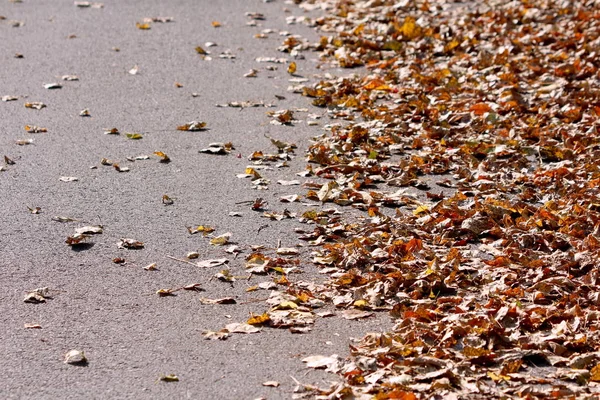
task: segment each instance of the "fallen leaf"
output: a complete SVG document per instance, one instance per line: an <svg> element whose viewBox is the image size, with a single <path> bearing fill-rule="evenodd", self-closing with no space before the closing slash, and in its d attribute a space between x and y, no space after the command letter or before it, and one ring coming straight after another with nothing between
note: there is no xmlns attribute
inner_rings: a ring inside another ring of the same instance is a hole
<svg viewBox="0 0 600 400"><path fill-rule="evenodd" d="M288 73L292 75L295 74L296 70L297 70L297 66L295 62L291 62L288 67L287 70Z"/></svg>
<svg viewBox="0 0 600 400"><path fill-rule="evenodd" d="M329 357L319 355L315 355L313 356L305 357L302 362L306 363L308 368L320 369L324 369L326 368L330 369L338 364L337 354Z"/></svg>
<svg viewBox="0 0 600 400"><path fill-rule="evenodd" d="M127 72L131 75L137 75L139 72L139 67L136 65Z"/></svg>
<svg viewBox="0 0 600 400"><path fill-rule="evenodd" d="M210 244L214 245L215 246L221 246L227 244L232 235L230 232L228 232L213 238L210 240Z"/></svg>
<svg viewBox="0 0 600 400"><path fill-rule="evenodd" d="M250 318L248 319L247 324L252 325L262 325L266 324L270 321L270 317L268 313L264 313L260 315L256 315L252 314Z"/></svg>
<svg viewBox="0 0 600 400"><path fill-rule="evenodd" d="M135 133L125 132L126 137L133 140L139 140L143 138L143 135L139 133Z"/></svg>
<svg viewBox="0 0 600 400"><path fill-rule="evenodd" d="M177 127L177 130L184 131L199 131L204 130L207 124L206 122L196 121L192 121L192 122Z"/></svg>
<svg viewBox="0 0 600 400"><path fill-rule="evenodd" d="M93 226L85 226L80 228L76 228L75 230L76 234L81 234L79 235L86 234L99 234L103 233L103 226L99 225L95 225Z"/></svg>
<svg viewBox="0 0 600 400"><path fill-rule="evenodd" d="M201 268L210 268L215 267L226 264L230 261L226 258L222 258L220 259L211 259L197 262L197 266Z"/></svg>
<svg viewBox="0 0 600 400"><path fill-rule="evenodd" d="M156 294L160 297L167 297L176 296L176 294L174 292L177 290L175 289L160 289L156 291Z"/></svg>
<svg viewBox="0 0 600 400"><path fill-rule="evenodd" d="M142 268L147 271L156 271L157 269L157 263L152 263L147 265L146 266Z"/></svg>
<svg viewBox="0 0 600 400"><path fill-rule="evenodd" d="M155 151L153 154L159 157L161 157L160 158L159 162L164 163L168 163L172 160L166 154L161 151Z"/></svg>
<svg viewBox="0 0 600 400"><path fill-rule="evenodd" d="M129 172L130 170L130 168L126 167L121 167L118 163L114 163L113 165L112 163L113 168L118 172Z"/></svg>
<svg viewBox="0 0 600 400"><path fill-rule="evenodd" d="M246 323L232 323L227 325L226 326L225 328L228 332L233 333L244 333L248 334L251 333L257 333L261 331L261 328L250 325Z"/></svg>
<svg viewBox="0 0 600 400"><path fill-rule="evenodd" d="M77 220L73 218L61 216L55 216L51 218L54 221L63 223L72 222L76 222Z"/></svg>
<svg viewBox="0 0 600 400"><path fill-rule="evenodd" d="M81 245L85 245L88 243L87 241L91 236L87 234L82 234L76 233L73 235L68 237L65 241L66 244L72 247L84 247Z"/></svg>
<svg viewBox="0 0 600 400"><path fill-rule="evenodd" d="M44 88L47 89L61 89L62 87L62 85L58 83L47 83L49 84L44 84Z"/></svg>
<svg viewBox="0 0 600 400"><path fill-rule="evenodd" d="M366 318L371 316L374 315L373 312L366 311L354 309L347 309L349 310L345 310L341 313L343 318L350 320L353 320Z"/></svg>
<svg viewBox="0 0 600 400"><path fill-rule="evenodd" d="M66 353L64 359L64 363L72 365L85 365L89 362L88 361L83 351L73 349Z"/></svg>
<svg viewBox="0 0 600 400"><path fill-rule="evenodd" d="M226 329L219 331L212 331L206 330L202 332L202 335L206 338L204 339L215 340L223 340L227 339L230 335L229 330L228 332Z"/></svg>
<svg viewBox="0 0 600 400"><path fill-rule="evenodd" d="M46 104L45 104L41 102L27 102L23 105L27 108L41 110L41 109L46 107Z"/></svg>
<svg viewBox="0 0 600 400"><path fill-rule="evenodd" d="M276 250L276 254L281 255L298 255L299 253L298 249L294 248L279 248Z"/></svg>
<svg viewBox="0 0 600 400"><path fill-rule="evenodd" d="M262 383L263 386L272 387L279 387L280 385L280 383L276 381L267 381Z"/></svg>
<svg viewBox="0 0 600 400"><path fill-rule="evenodd" d="M76 177L72 177L64 176L62 177L60 177L59 180L65 182L72 182L80 180Z"/></svg>
<svg viewBox="0 0 600 400"><path fill-rule="evenodd" d="M42 326L38 324L26 323L24 325L25 330L26 329L42 329Z"/></svg>
<svg viewBox="0 0 600 400"><path fill-rule="evenodd" d="M159 379L160 381L167 382L179 382L179 378L178 376L173 374L168 374L170 375L162 375Z"/></svg>
<svg viewBox="0 0 600 400"><path fill-rule="evenodd" d="M46 297L36 292L32 292L25 295L24 302L26 303L30 303L34 304L45 303L46 301Z"/></svg>
<svg viewBox="0 0 600 400"><path fill-rule="evenodd" d="M32 125L27 125L23 128L29 133L43 133L47 132L47 129L45 128L40 127Z"/></svg>
<svg viewBox="0 0 600 400"><path fill-rule="evenodd" d="M234 147L230 145L229 146L225 143L210 143L208 147L209 148L202 149L198 151L201 153L205 153L223 155L229 154L230 150Z"/></svg>
<svg viewBox="0 0 600 400"><path fill-rule="evenodd" d="M301 183L300 181L296 180L286 181L288 180L278 180L277 183L283 186L289 186L296 185L300 185Z"/></svg>
<svg viewBox="0 0 600 400"><path fill-rule="evenodd" d="M205 236L215 231L215 228L211 226L205 225L200 225L194 228L190 227L187 227L188 232L191 234L201 233Z"/></svg>
<svg viewBox="0 0 600 400"><path fill-rule="evenodd" d="M200 298L200 300L201 304L205 305L226 304L236 304L236 302L235 298L231 297L226 297L222 298L214 299L204 298Z"/></svg>
<svg viewBox="0 0 600 400"><path fill-rule="evenodd" d="M280 201L283 202L291 203L299 200L300 197L296 194L292 194L294 195L289 195L280 197Z"/></svg>
<svg viewBox="0 0 600 400"><path fill-rule="evenodd" d="M118 248L129 249L139 249L144 248L144 243L136 240L135 239L125 238L121 238L119 242L117 244Z"/></svg>

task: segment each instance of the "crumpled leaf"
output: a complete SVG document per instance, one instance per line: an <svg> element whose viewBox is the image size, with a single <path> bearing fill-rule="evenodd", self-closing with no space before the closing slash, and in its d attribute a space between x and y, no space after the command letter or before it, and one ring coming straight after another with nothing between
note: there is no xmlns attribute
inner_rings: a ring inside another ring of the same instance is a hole
<svg viewBox="0 0 600 400"><path fill-rule="evenodd" d="M88 243L87 241L91 236L91 235L80 233L75 233L74 235L67 237L67 238L65 242L66 244L72 247L82 247Z"/></svg>
<svg viewBox="0 0 600 400"><path fill-rule="evenodd" d="M159 162L163 163L167 163L171 162L171 161L170 157L163 152L161 151L154 151L156 152L152 153L160 158Z"/></svg>
<svg viewBox="0 0 600 400"><path fill-rule="evenodd" d="M139 249L144 248L144 243L130 238L121 238L119 242L117 244L118 248L129 249Z"/></svg>
<svg viewBox="0 0 600 400"><path fill-rule="evenodd" d="M205 148L198 151L201 153L206 153L211 154L224 155L229 154L232 149L233 149L233 145L230 143L210 143L207 148Z"/></svg>
<svg viewBox="0 0 600 400"><path fill-rule="evenodd" d="M76 365L85 365L89 362L88 361L83 351L82 351L74 349L69 351L65 354L64 361L65 364Z"/></svg>
<svg viewBox="0 0 600 400"><path fill-rule="evenodd" d="M167 374L169 375L164 375L160 376L159 380L165 382L179 382L179 378L177 375L173 374Z"/></svg>
<svg viewBox="0 0 600 400"><path fill-rule="evenodd" d="M206 338L204 339L215 340L223 340L227 339L230 335L229 331L225 329L223 329L219 331L214 331L206 330L202 332L202 335Z"/></svg>
<svg viewBox="0 0 600 400"><path fill-rule="evenodd" d="M75 229L76 234L81 234L79 235L86 234L99 234L103 233L103 226L99 225L95 225L91 226L86 226L78 228Z"/></svg>
<svg viewBox="0 0 600 400"><path fill-rule="evenodd" d="M47 132L47 129L42 127L40 127L33 125L27 125L23 128L29 133L43 133Z"/></svg>
<svg viewBox="0 0 600 400"><path fill-rule="evenodd" d="M41 110L41 109L46 107L46 104L45 104L41 102L27 102L23 105L27 108Z"/></svg>
<svg viewBox="0 0 600 400"><path fill-rule="evenodd" d="M190 227L187 227L188 232L191 234L201 233L205 236L215 231L215 228L211 226L205 225L200 225L194 228Z"/></svg>
<svg viewBox="0 0 600 400"><path fill-rule="evenodd" d="M207 122L195 121L190 122L190 123L178 126L176 130L185 131L200 131L206 129Z"/></svg>
<svg viewBox="0 0 600 400"><path fill-rule="evenodd" d="M291 62L288 67L287 70L288 73L292 75L295 74L296 70L297 70L297 66L295 62Z"/></svg>
<svg viewBox="0 0 600 400"><path fill-rule="evenodd" d="M222 246L228 243L232 235L230 232L228 232L213 238L210 240L210 244L216 246Z"/></svg>
<svg viewBox="0 0 600 400"><path fill-rule="evenodd" d="M47 89L61 89L62 87L62 85L58 83L47 83L49 84L44 84L44 88Z"/></svg>

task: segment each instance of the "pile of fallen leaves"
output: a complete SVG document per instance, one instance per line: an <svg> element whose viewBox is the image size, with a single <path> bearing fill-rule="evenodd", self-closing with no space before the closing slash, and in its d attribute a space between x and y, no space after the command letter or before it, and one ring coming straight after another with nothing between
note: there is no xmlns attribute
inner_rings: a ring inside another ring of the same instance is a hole
<svg viewBox="0 0 600 400"><path fill-rule="evenodd" d="M307 152L314 174L324 180L311 184L306 198L367 211L368 217L348 223L335 214L312 211L302 216L315 230L303 236L319 249L312 260L332 275L329 282L310 294L354 311L388 310L397 323L391 332L367 335L352 351L351 360L329 359L316 365L342 375L345 383L316 393L328 398L359 397L383 399L450 398L533 398L598 396L600 378L600 261L600 174L599 95L600 7L596 1L491 1L462 4L445 1L313 1L302 3L300 7L326 9L326 16L313 21L325 35L314 47L327 65L358 69L349 77L327 79L302 89L302 93L340 122L332 126L330 134L317 139Z"/></svg>

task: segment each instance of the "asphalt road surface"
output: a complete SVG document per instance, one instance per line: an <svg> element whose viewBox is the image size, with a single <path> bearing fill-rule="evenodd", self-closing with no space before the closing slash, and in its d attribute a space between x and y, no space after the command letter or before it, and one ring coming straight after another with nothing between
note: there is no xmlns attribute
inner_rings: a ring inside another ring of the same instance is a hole
<svg viewBox="0 0 600 400"><path fill-rule="evenodd" d="M220 268L201 269L166 257L184 257L189 251L198 251L201 260L228 256L233 275L244 275L244 252L237 259L210 245L202 235L189 235L186 226L213 225L218 235L229 231L238 246L258 245L291 247L299 242L293 231L295 220L270 221L242 202L264 197L273 211L281 211L287 206L277 200L284 194L302 193L303 188L277 185L276 180L303 179L295 175L305 167L302 153L327 120L319 120L320 126L307 126L305 112L294 113L300 121L292 126L272 126L267 111L302 108L318 114L305 98L287 92L290 76L285 65L258 63L256 57L291 57L276 50L285 38L278 33L285 30L316 41L317 35L309 26L286 24L286 17L308 15L292 4L254 0L199 1L105 0L103 8L79 8L68 0L24 0L20 2L1 1L0 5L0 96L15 96L17 100L0 102L0 156L9 157L0 174L0 360L0 399L130 398L215 399L291 398L295 381L326 386L335 376L307 369L300 359L313 354L348 354L349 338L390 327L388 316L364 321L348 321L337 318L318 319L312 332L301 335L271 328L252 335L235 334L225 341L203 339L204 329L217 330L232 322L245 322L250 312L264 313L266 291L246 293L246 288L271 278L266 276L230 284L211 279ZM290 167L263 172L272 181L267 191L254 191L249 180L236 178L249 163L247 156L254 151L277 152L265 135L299 145ZM64 243L77 227L102 224L105 232L92 238L92 245L76 251ZM315 80L317 54L305 53L306 60L297 60L299 75ZM211 142L232 142L235 148L228 156L218 156L198 153ZM41 287L49 287L53 298L39 305L23 302L26 292ZM71 349L82 349L90 362L84 368L63 363L64 354ZM176 297L158 297L157 289L179 287L199 282L204 293L180 291ZM274 108L218 108L215 103L251 101L276 104ZM235 296L238 305L201 305L199 297L217 298ZM176 127L194 120L206 121L208 131L178 132ZM120 238L132 238L146 243L143 250L118 249ZM173 22L152 22L148 31L135 27L147 17L173 17ZM316 268L305 262L304 273L292 278L308 280L318 277ZM247 12L262 12L266 18L249 27ZM130 169L128 173L100 164L103 157ZM165 374L176 374L181 381L169 383L158 380ZM40 110L23 107L26 102L44 102L47 106ZM26 133L25 125L47 128L47 133ZM173 161L161 164L154 151L164 151ZM210 52L211 61L196 53L196 45ZM142 140L126 139L124 132L142 133ZM51 220L56 215L78 220L64 223ZM306 210L306 205L287 205L292 212ZM264 381L280 381L278 388L261 386ZM62 89L45 89L44 84L60 82ZM258 71L256 78L243 77L252 67ZM109 128L118 128L122 135L104 135ZM161 202L164 194L175 200L171 206ZM254 38L265 29L272 29L265 39ZM78 81L62 81L64 75L78 75ZM157 271L146 271L142 267L156 262ZM151 155L149 160L127 161L141 155ZM111 262L117 256L126 259L125 265ZM17 145L16 141L33 139L33 144ZM60 177L77 177L78 181L62 182ZM25 324L39 324L41 329L26 329ZM87 108L90 116L79 116ZM237 210L241 217L228 215ZM137 65L137 74L128 73Z"/></svg>

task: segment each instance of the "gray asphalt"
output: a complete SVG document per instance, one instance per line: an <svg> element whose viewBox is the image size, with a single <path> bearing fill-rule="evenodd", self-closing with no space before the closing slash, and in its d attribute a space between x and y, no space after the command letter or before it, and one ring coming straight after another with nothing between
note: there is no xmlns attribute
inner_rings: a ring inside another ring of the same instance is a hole
<svg viewBox="0 0 600 400"><path fill-rule="evenodd" d="M304 13L292 4L254 0L200 1L106 0L102 9L75 7L72 1L31 0L15 3L4 0L0 6L0 67L0 96L17 96L17 101L0 102L0 155L15 161L0 173L0 360L0 398L103 398L290 399L295 381L325 386L336 376L306 369L300 359L311 354L347 354L350 338L390 326L387 316L359 322L332 318L318 320L312 332L303 336L272 328L253 335L234 335L225 341L207 341L200 335L204 329L219 330L229 323L245 321L250 312L262 313L268 306L251 300L267 297L267 291L248 293L244 289L270 277L260 277L231 285L211 279L219 268L201 269L169 259L165 256L183 257L188 251L198 251L201 259L224 257L223 248L214 248L200 235L189 235L185 226L205 224L216 226L216 234L232 232L232 240L240 245L293 246L299 242L293 231L296 221L269 221L239 202L264 197L276 212L286 207L277 201L280 195L303 192L301 188L276 185L277 179L295 179L304 166L302 154L312 137L323 132L302 122L292 127L271 125L265 111L311 107L306 99L287 92L289 76L284 65L270 72L255 57L290 57L276 49L284 39L276 33L282 29L316 40L316 33L302 25L286 25L285 17ZM235 178L248 164L247 156L255 150L276 151L264 134L298 145L297 157L288 168L264 172L272 181L269 191L252 190L249 180ZM75 228L92 224L103 224L105 232L92 238L93 246L76 252L64 243ZM54 298L41 305L22 302L26 292L39 287L53 288ZM197 153L210 142L233 142L235 150L225 157ZM157 289L178 287L200 282L204 293L178 292L179 296L160 298L154 294ZM72 349L82 349L90 362L85 368L63 364L64 353ZM276 108L217 108L214 104L250 100L276 104ZM316 54L306 53L306 60L298 60L298 74L315 79ZM245 305L200 305L200 297L236 296ZM194 120L207 121L208 131L183 133L174 127ZM120 250L116 244L123 236L145 242L143 250ZM153 23L147 32L135 27L146 17L174 17L173 23ZM157 157L131 162L126 158L150 154L161 150L173 160L168 164L159 163ZM129 140L123 135L103 135L105 129L115 127L122 132L142 132L143 140ZM245 12L262 12L267 18L256 27L248 27ZM233 274L243 274L243 253L237 260L227 254ZM99 163L104 157L131 169L124 174ZM304 262L305 273L292 278L310 280L319 276L314 267ZM193 49L199 45L212 52L212 61L203 60ZM181 381L172 383L156 382L162 374L177 374ZM47 128L48 133L28 134L24 129L25 124ZM24 104L37 100L48 105L42 110L25 109ZM269 27L275 30L267 39L255 39L254 35ZM50 220L54 216L69 216L80 222L61 223ZM59 81L64 88L49 91L42 85ZM257 79L242 77L251 67L259 70ZM174 199L174 204L166 207L160 200L165 193ZM234 60L218 58L227 49L237 56ZM62 75L76 74L80 81L60 81ZM261 383L272 380L282 383L279 388L265 387ZM145 271L142 267L156 261L159 271ZM34 138L32 145L18 146L16 140ZM114 257L124 257L128 262L122 266L111 262ZM76 182L60 182L62 176L78 177ZM25 329L23 324L40 324L43 329ZM136 76L127 73L136 64L140 70ZM87 108L92 117L79 117L80 111ZM291 204L290 210L301 211L307 207ZM39 214L31 214L27 207L43 209ZM241 211L242 217L229 217L230 211ZM12 20L25 22L21 27L12 27ZM206 48L204 42L216 42L218 47ZM212 20L221 22L221 28L211 27Z"/></svg>

